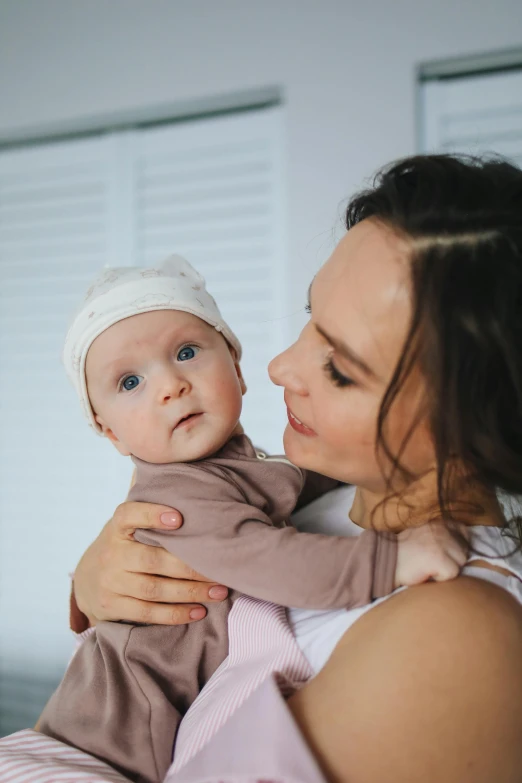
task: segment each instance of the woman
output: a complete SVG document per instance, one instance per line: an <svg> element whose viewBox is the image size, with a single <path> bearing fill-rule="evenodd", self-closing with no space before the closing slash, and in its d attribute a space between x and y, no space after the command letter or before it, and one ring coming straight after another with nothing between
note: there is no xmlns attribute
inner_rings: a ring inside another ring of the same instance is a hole
<svg viewBox="0 0 522 783"><path fill-rule="evenodd" d="M347 232L309 289L311 318L296 343L270 364L271 380L284 388L289 419L284 450L294 463L356 486L335 496L338 518L358 526L399 531L434 518L490 529L489 541L504 541L494 529L507 527L495 490L522 494L522 172L504 162L467 161L436 155L405 160L380 173L373 188L357 196L347 208ZM403 591L357 615L347 612L330 658L317 676L285 702L277 693L270 696L270 715L243 711L238 730L255 758L278 743L288 748L278 776L303 780L474 783L522 781L522 590L519 573L501 549L482 553L462 579ZM179 515L164 508L123 504L81 560L74 579L77 604L92 624L102 619L173 623L198 619L199 603L220 599L221 593L166 552L144 547L131 539L136 527L179 526ZM215 756L200 768L225 781L227 772L214 742ZM282 727L270 746L262 723ZM259 765L251 770L251 779L268 777ZM234 742L226 727L215 741Z"/></svg>

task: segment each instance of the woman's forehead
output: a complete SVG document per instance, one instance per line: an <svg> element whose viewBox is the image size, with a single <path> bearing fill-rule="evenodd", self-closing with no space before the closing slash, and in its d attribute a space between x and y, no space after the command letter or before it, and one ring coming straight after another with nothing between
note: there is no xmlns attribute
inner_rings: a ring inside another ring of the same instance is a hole
<svg viewBox="0 0 522 783"><path fill-rule="evenodd" d="M366 220L349 230L337 246L330 258L318 273L311 288L311 296L313 317L327 332L344 340L351 348L364 356L369 364L373 363L378 373L386 372L397 360L408 329L411 315L411 286L407 243L390 230L371 220Z"/></svg>

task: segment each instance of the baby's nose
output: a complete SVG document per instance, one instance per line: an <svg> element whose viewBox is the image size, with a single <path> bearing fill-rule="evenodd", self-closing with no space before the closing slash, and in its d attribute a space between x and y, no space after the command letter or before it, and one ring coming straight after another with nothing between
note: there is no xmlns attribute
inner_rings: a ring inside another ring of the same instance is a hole
<svg viewBox="0 0 522 783"><path fill-rule="evenodd" d="M190 384L186 379L178 376L174 373L170 373L168 377L164 378L159 390L159 400L161 404L166 404L171 400L176 399L186 394L190 389Z"/></svg>

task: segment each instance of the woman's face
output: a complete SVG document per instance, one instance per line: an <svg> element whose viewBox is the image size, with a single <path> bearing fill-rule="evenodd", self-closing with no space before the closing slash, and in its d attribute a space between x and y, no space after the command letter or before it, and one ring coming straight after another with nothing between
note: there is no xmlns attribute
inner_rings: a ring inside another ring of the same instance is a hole
<svg viewBox="0 0 522 783"><path fill-rule="evenodd" d="M370 219L359 223L347 233L313 281L310 290L311 317L296 343L272 361L269 368L271 380L284 388L289 420L284 436L285 451L290 460L300 466L376 492L385 492L386 485L375 451L377 418L382 399L401 353L411 317L410 275L407 244L387 228ZM422 403L424 390L420 373L413 372L390 410L384 432L393 454L397 452ZM434 453L426 422L420 422L401 457L401 463L415 473L423 473L434 466Z"/></svg>

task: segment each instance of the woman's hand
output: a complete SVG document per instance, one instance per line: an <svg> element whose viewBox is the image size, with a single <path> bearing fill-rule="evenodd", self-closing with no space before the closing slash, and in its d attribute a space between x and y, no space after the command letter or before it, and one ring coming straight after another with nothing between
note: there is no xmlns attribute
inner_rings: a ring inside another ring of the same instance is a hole
<svg viewBox="0 0 522 783"><path fill-rule="evenodd" d="M217 585L196 572L162 548L149 546L136 542L132 537L137 528L172 530L181 526L182 518L178 512L164 506L142 503L127 502L120 505L113 516L80 560L74 575L74 593L78 607L92 625L105 620L173 625L184 624L203 618L207 611L199 603L220 602L229 593L225 587Z"/></svg>

